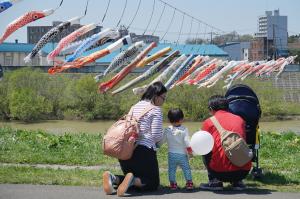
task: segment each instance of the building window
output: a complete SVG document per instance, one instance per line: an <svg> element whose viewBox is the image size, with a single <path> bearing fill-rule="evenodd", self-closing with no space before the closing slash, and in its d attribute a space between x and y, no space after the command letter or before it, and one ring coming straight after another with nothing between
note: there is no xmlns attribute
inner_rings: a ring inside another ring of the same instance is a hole
<svg viewBox="0 0 300 199"><path fill-rule="evenodd" d="M12 66L13 64L13 54L11 53L5 53L4 58L4 65L8 66Z"/></svg>

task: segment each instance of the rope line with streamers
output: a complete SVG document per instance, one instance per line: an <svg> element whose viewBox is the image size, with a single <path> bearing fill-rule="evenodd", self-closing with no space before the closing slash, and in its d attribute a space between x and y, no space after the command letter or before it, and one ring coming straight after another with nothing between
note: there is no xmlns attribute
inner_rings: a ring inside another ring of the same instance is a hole
<svg viewBox="0 0 300 199"><path fill-rule="evenodd" d="M190 29L188 35L188 40L191 36L191 34L193 22L194 18L192 16L191 20ZM192 51L194 46L190 49L190 54ZM183 50L186 46L186 41L185 44L183 47Z"/></svg>
<svg viewBox="0 0 300 199"><path fill-rule="evenodd" d="M164 4L164 6L162 10L162 11L158 20L158 22L155 27L152 33L153 36L156 31L160 22L165 10L166 6L165 2Z"/></svg>
<svg viewBox="0 0 300 199"><path fill-rule="evenodd" d="M145 30L142 35L145 35L146 31L147 31L150 24L151 23L154 11L155 5L156 0L153 0L153 5L151 15L148 23Z"/></svg>
<svg viewBox="0 0 300 199"><path fill-rule="evenodd" d="M182 30L185 17L185 12L183 15L181 24L179 33L176 43L176 47L178 45L181 34Z"/></svg>
<svg viewBox="0 0 300 199"><path fill-rule="evenodd" d="M127 27L127 29L129 29L137 15L138 12L141 4L141 0L139 0L139 2L137 8L133 17L131 21Z"/></svg>
<svg viewBox="0 0 300 199"><path fill-rule="evenodd" d="M173 14L170 22L165 33L164 34L161 38L160 41L162 41L168 32L173 22L175 16L176 8L174 8Z"/></svg>
<svg viewBox="0 0 300 199"><path fill-rule="evenodd" d="M53 10L55 11L61 7L63 3L64 0L61 0L60 4Z"/></svg>
<svg viewBox="0 0 300 199"><path fill-rule="evenodd" d="M127 5L128 0L125 1L125 6L124 7L120 18L116 26L117 28L119 26L120 22L121 22L125 12Z"/></svg>
<svg viewBox="0 0 300 199"><path fill-rule="evenodd" d="M108 0L107 6L106 7L105 12L101 21L101 23L103 23L105 18L107 14L107 12L109 8L111 0Z"/></svg>

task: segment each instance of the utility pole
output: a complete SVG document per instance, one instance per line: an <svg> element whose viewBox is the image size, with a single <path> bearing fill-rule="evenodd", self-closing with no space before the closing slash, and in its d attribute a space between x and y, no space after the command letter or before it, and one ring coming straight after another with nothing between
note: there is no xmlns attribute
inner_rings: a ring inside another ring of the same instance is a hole
<svg viewBox="0 0 300 199"><path fill-rule="evenodd" d="M268 40L268 36L267 34L266 41L266 46L267 44L266 51L267 51L266 54L267 56L266 57L268 61L268 55L269 57L268 53L269 55L268 48L269 50Z"/></svg>
<svg viewBox="0 0 300 199"><path fill-rule="evenodd" d="M275 33L275 24L272 24L273 32L273 58L276 59L277 57L277 53L276 50L277 52L276 43L275 38L276 40Z"/></svg>
<svg viewBox="0 0 300 199"><path fill-rule="evenodd" d="M211 45L212 43L212 36L213 32L210 32L211 37L210 42Z"/></svg>

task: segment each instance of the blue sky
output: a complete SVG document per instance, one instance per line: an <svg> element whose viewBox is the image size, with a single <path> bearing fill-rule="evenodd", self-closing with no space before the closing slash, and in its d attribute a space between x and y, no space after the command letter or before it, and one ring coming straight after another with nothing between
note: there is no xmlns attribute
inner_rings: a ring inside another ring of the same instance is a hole
<svg viewBox="0 0 300 199"><path fill-rule="evenodd" d="M234 30L241 34L254 34L257 30L257 22L258 16L263 15L266 10L280 9L280 15L288 16L288 30L290 35L296 34L300 34L300 0L205 0L163 0L166 2L203 21L224 31L229 32ZM0 14L1 23L0 24L0 35L4 32L6 26L12 21L27 12L33 10L42 10L56 7L61 0L24 0ZM55 20L67 20L73 17L83 15L86 0L64 0L62 7L56 11L53 15L30 24L31 25L49 25ZM150 17L154 0L142 0L141 6L136 18L130 29L132 32L143 33ZM81 24L85 24L94 22L96 23L100 22L103 16L108 0L90 0L87 16L81 20ZM115 27L119 19L126 0L111 0L111 4L103 24L104 27ZM171 41L177 41L178 35L182 18L182 14L176 12L174 21L165 39ZM173 10L167 7L155 33L160 36L164 34L173 14ZM128 25L133 16L139 0L128 0L127 7L123 18L120 24ZM160 14L163 8L163 4L156 0L154 15L149 27L148 34L152 34L152 31L156 25ZM10 36L6 41L13 41L18 38L20 42L26 42L26 28L24 27ZM188 34L190 30L191 18L185 17L184 24L182 30L184 34L180 36L180 43L188 38ZM202 23L200 26L200 35L204 38L208 38L208 34L204 35L205 32L211 32L210 28L206 28ZM194 22L192 28L192 33L196 34L198 27L198 23Z"/></svg>

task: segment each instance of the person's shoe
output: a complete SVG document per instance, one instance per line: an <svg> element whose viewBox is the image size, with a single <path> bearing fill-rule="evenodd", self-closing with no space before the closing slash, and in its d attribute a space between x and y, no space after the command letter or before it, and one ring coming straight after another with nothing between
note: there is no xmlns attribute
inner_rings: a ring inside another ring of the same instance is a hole
<svg viewBox="0 0 300 199"><path fill-rule="evenodd" d="M212 181L207 182L209 183L202 183L200 184L200 188L204 190L217 191L222 191L223 189L223 182L216 180L212 180Z"/></svg>
<svg viewBox="0 0 300 199"><path fill-rule="evenodd" d="M232 187L232 189L238 191L242 191L246 189L247 188L245 184L244 185L243 181L239 181L237 182L233 182L231 183Z"/></svg>
<svg viewBox="0 0 300 199"><path fill-rule="evenodd" d="M102 176L103 184L103 188L104 192L108 195L112 194L113 190L114 192L113 184L112 175L109 171L105 171Z"/></svg>
<svg viewBox="0 0 300 199"><path fill-rule="evenodd" d="M187 181L186 184L185 188L188 190L190 190L194 189L194 186L192 181Z"/></svg>
<svg viewBox="0 0 300 199"><path fill-rule="evenodd" d="M178 188L177 183L175 182L170 182L170 189L173 190L177 190Z"/></svg>
<svg viewBox="0 0 300 199"><path fill-rule="evenodd" d="M134 175L131 173L127 173L124 179L120 185L119 186L117 190L117 195L119 196L123 196L131 185L132 185L134 179Z"/></svg>

